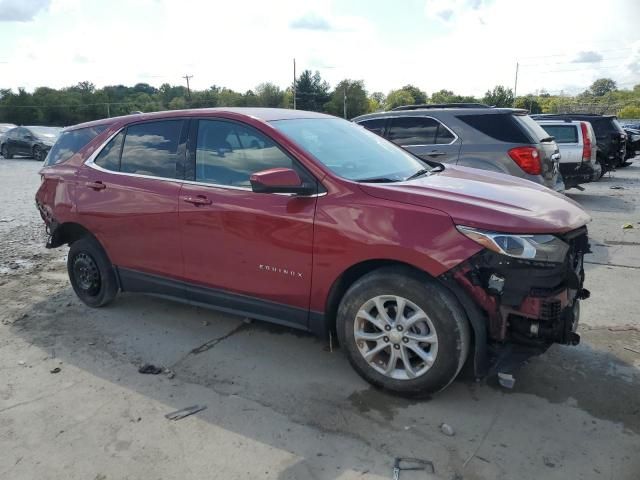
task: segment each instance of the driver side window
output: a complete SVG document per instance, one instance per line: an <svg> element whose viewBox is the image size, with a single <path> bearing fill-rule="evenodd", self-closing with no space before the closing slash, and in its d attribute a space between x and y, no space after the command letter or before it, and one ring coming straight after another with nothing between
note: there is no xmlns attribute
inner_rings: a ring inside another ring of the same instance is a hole
<svg viewBox="0 0 640 480"><path fill-rule="evenodd" d="M252 173L272 168L294 168L292 159L286 154L270 139L253 128L236 123L218 120L200 120L198 126L195 157L195 181L221 185L250 188L249 179Z"/></svg>

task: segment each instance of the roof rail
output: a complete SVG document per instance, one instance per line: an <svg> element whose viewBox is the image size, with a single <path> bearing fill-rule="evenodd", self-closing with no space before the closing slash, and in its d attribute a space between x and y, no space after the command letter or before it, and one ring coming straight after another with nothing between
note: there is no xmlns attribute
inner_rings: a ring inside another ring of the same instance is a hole
<svg viewBox="0 0 640 480"><path fill-rule="evenodd" d="M428 104L406 105L396 107L391 110L394 111L400 111L411 110L424 109L447 108L493 108L488 105L480 103L439 103L437 104Z"/></svg>

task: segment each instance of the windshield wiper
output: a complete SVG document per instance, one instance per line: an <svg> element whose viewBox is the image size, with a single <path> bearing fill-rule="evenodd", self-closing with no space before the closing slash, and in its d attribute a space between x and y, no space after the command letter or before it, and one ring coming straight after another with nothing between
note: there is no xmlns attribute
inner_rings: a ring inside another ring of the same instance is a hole
<svg viewBox="0 0 640 480"><path fill-rule="evenodd" d="M394 179L386 177L373 177L371 178L359 179L355 181L362 183L388 183L397 182L400 180L398 179Z"/></svg>
<svg viewBox="0 0 640 480"><path fill-rule="evenodd" d="M431 172L433 170L429 169L420 169L415 173L405 179L405 181L408 181L414 179Z"/></svg>
<svg viewBox="0 0 640 480"><path fill-rule="evenodd" d="M549 137L545 137L539 140L542 143L550 142L555 140L555 137L553 136L547 136Z"/></svg>

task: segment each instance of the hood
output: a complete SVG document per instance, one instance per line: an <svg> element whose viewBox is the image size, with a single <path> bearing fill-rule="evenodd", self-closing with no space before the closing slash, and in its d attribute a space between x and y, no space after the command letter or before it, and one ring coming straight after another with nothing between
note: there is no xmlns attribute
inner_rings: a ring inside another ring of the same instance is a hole
<svg viewBox="0 0 640 480"><path fill-rule="evenodd" d="M361 189L369 195L388 200L436 209L448 214L456 224L505 233L563 233L584 226L591 218L579 204L563 195L530 181L507 175L470 168L447 165L444 171L410 181L385 184L361 184Z"/></svg>

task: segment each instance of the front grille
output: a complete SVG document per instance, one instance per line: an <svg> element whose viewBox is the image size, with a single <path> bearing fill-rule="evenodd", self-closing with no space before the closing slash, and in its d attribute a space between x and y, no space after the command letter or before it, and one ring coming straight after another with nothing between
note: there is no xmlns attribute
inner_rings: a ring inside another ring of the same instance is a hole
<svg viewBox="0 0 640 480"><path fill-rule="evenodd" d="M542 302L540 312L540 318L545 321L551 321L549 322L557 321L560 317L561 312L562 308L561 301L556 299Z"/></svg>

